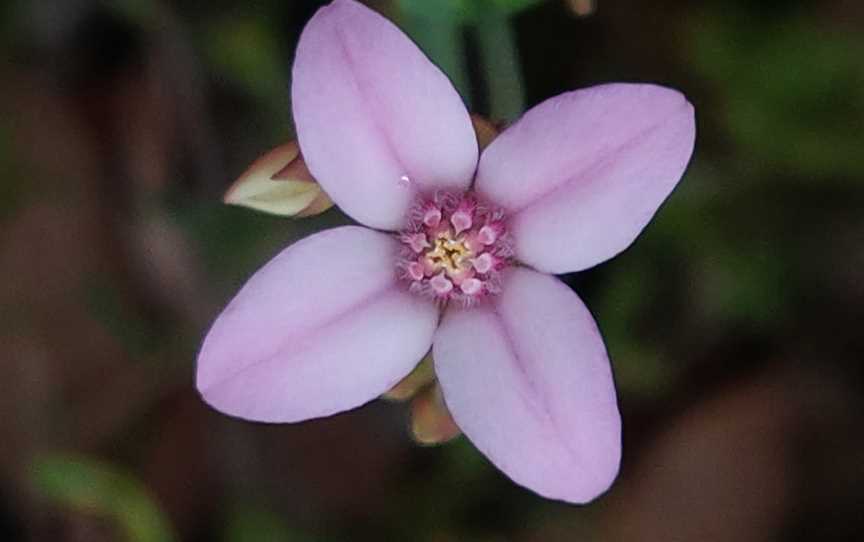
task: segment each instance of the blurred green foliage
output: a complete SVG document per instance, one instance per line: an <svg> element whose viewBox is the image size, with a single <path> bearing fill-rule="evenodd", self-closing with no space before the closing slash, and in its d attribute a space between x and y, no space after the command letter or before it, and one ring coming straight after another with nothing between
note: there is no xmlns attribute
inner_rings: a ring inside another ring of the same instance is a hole
<svg viewBox="0 0 864 542"><path fill-rule="evenodd" d="M449 21L456 21L460 24L485 24L491 13L506 16L513 16L526 9L534 7L548 0L444 0L437 2L430 2L422 0L397 0L399 7L407 13L421 15L430 22Z"/></svg>
<svg viewBox="0 0 864 542"><path fill-rule="evenodd" d="M275 118L289 119L287 95L289 67L282 53L280 43L276 36L276 30L262 12L260 18L218 18L210 22L205 28L205 34L201 40L206 58L206 64L212 71L214 77L225 78L245 94L255 98L260 104L266 104L269 110L260 112ZM284 134L286 127L278 127L274 136Z"/></svg>
<svg viewBox="0 0 864 542"><path fill-rule="evenodd" d="M485 99L489 102L487 111L477 111L495 120L515 120L524 109L525 97L512 17L519 12L539 4L545 0L448 0L444 2L429 2L421 0L397 0L399 11L399 21L403 28L450 78L470 107L480 89L472 89L467 67L466 30L473 32L478 45L480 70L483 74Z"/></svg>
<svg viewBox="0 0 864 542"><path fill-rule="evenodd" d="M140 314L132 307L128 306L121 290L109 274L94 274L85 278L84 282L81 286L81 300L88 310L104 327L110 333L118 339L135 359L141 359L150 356L160 348L165 346L166 339Z"/></svg>
<svg viewBox="0 0 864 542"><path fill-rule="evenodd" d="M861 158L864 138L864 33L845 32L813 24L812 13L753 21L753 15L732 9L695 15L691 30L692 46L685 49L694 70L713 86L722 89L723 102L719 108L699 113L715 117L722 123L754 166L826 180L838 176L859 176L864 174L864 162ZM760 24L758 33L753 31L753 22Z"/></svg>
<svg viewBox="0 0 864 542"><path fill-rule="evenodd" d="M53 502L56 506L109 519L113 521L129 542L173 542L177 539L162 512L145 486L131 473L118 467L90 458L61 453L42 455L35 459L31 467L31 476L34 487L42 497Z"/></svg>
<svg viewBox="0 0 864 542"><path fill-rule="evenodd" d="M263 505L259 503L245 503L236 507L229 516L223 542L312 542L316 540L296 532L287 526L283 517L270 511Z"/></svg>

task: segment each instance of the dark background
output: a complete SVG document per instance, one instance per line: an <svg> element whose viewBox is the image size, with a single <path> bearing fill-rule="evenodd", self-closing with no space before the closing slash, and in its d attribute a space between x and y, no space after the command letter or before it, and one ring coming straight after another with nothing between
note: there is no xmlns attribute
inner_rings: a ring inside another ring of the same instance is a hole
<svg viewBox="0 0 864 542"><path fill-rule="evenodd" d="M611 261L567 279L593 310L611 353L625 426L622 473L610 492L584 508L545 500L509 482L462 438L441 447L418 447L409 437L406 406L380 401L327 420L271 427L237 421L206 408L193 389L194 355L206 327L247 276L283 246L308 233L347 220L337 209L303 221L272 217L221 204L222 193L256 156L292 137L288 75L299 31L317 7L315 1L212 2L56 0L4 2L0 8L0 320L0 540L377 541L860 541L864 530L864 369L864 7L857 1L666 0L651 2L535 0L395 0L374 5L400 23L453 77L474 111L500 119L565 90L611 81L652 81L681 89L697 107L698 134L695 155L685 178L634 247Z"/></svg>

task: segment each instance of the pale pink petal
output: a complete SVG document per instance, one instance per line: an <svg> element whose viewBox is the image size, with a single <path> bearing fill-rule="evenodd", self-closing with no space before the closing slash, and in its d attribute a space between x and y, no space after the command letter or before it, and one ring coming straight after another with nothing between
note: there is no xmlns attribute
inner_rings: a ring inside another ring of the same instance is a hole
<svg viewBox="0 0 864 542"><path fill-rule="evenodd" d="M494 140L481 156L476 185L478 192L512 212L511 230L514 235L518 259L540 270L556 273L575 271L590 267L619 253L632 243L679 181L692 154L695 135L694 107L679 92L659 86L643 84L609 84L563 94L537 105Z"/></svg>
<svg viewBox="0 0 864 542"><path fill-rule="evenodd" d="M316 12L301 35L293 70L292 96L294 116L300 145L308 167L327 193L344 211L360 222L376 228L396 229L403 225L404 216L416 191L432 192L436 189L464 190L469 186L476 167L478 148L470 118L460 97L448 79L397 27L381 16L353 0L337 0Z"/></svg>
<svg viewBox="0 0 864 542"><path fill-rule="evenodd" d="M429 349L438 318L438 309L432 304L397 287L394 260L399 244L391 236L360 227L349 226L321 232L288 247L257 272L223 311L207 335L198 358L197 387L209 405L225 413L252 420L272 422L292 422L331 414L358 406L386 392L407 375Z"/></svg>
<svg viewBox="0 0 864 542"><path fill-rule="evenodd" d="M486 305L466 310L448 310L434 339L433 354L437 374L448 406L457 424L479 450L516 482L544 496L579 503L590 501L608 488L618 472L621 446L620 421L614 385L606 350L594 320L579 298L555 277L518 267L508 272L500 295Z"/></svg>

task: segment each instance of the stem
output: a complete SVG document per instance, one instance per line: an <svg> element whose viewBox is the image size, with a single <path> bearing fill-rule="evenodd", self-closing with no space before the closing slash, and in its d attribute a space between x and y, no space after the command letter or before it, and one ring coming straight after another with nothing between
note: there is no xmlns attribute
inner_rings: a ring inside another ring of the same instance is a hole
<svg viewBox="0 0 864 542"><path fill-rule="evenodd" d="M482 13L482 17L475 27L481 62L489 100L489 116L494 120L513 120L520 115L524 108L525 99L523 78L521 72L515 33L508 16L490 4Z"/></svg>
<svg viewBox="0 0 864 542"><path fill-rule="evenodd" d="M400 26L423 50L427 55L449 78L470 109L470 83L466 63L465 43L459 16L445 9L441 9L433 16L427 16L416 13L412 10L403 10L400 14ZM435 7L434 3L430 3L430 7Z"/></svg>

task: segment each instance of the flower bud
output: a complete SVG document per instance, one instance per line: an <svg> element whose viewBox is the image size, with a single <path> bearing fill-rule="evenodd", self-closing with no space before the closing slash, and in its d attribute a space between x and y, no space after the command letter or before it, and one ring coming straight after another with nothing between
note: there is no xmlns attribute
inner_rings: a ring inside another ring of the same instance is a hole
<svg viewBox="0 0 864 542"><path fill-rule="evenodd" d="M501 131L498 127L489 120L478 114L471 114L471 120L478 142L478 146L481 151L489 145Z"/></svg>
<svg viewBox="0 0 864 542"><path fill-rule="evenodd" d="M305 164L295 140L275 148L256 160L227 191L224 197L225 203L247 207L260 211L283 216L304 217L320 213L330 208L334 204L314 179Z"/></svg>
<svg viewBox="0 0 864 542"><path fill-rule="evenodd" d="M444 401L440 386L436 383L420 392L411 402L411 429L413 438L421 445L433 445L442 444L451 440L460 435L461 431L455 423Z"/></svg>
<svg viewBox="0 0 864 542"><path fill-rule="evenodd" d="M396 401L405 401L410 399L417 394L420 390L428 385L435 380L435 375L432 360L431 351L420 362L413 371L382 396L384 399Z"/></svg>

